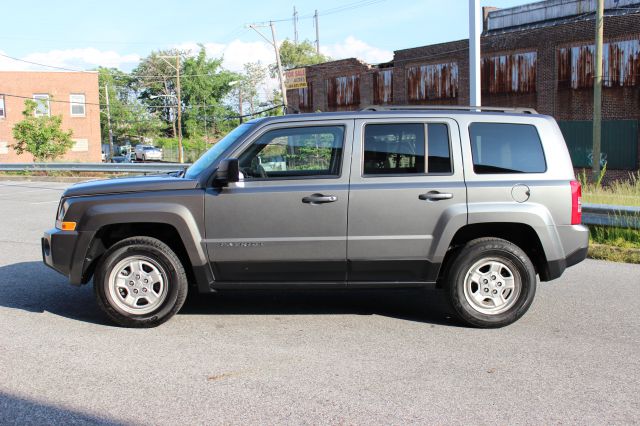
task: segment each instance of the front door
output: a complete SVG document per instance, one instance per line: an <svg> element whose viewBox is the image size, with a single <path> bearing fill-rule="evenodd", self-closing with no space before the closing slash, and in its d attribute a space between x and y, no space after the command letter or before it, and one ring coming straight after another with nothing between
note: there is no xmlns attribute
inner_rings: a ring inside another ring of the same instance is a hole
<svg viewBox="0 0 640 426"><path fill-rule="evenodd" d="M450 119L401 118L403 119L388 119L355 120L354 151L352 165L348 225L349 282L377 281L396 282L431 282L435 280L442 259L436 243L449 225L464 226L467 214L466 193L461 157L458 124Z"/></svg>
<svg viewBox="0 0 640 426"><path fill-rule="evenodd" d="M207 190L205 204L206 228L206 244L216 281L256 283L281 282L333 282L346 280L346 244L348 191L353 120L280 123L266 127L232 154L240 162L241 180L220 190L212 188Z"/></svg>

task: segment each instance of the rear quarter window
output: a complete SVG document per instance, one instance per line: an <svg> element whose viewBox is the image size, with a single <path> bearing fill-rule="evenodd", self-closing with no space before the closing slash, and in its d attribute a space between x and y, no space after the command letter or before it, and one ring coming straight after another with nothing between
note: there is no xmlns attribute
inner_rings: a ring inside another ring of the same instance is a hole
<svg viewBox="0 0 640 426"><path fill-rule="evenodd" d="M542 173L546 171L546 163L541 141L535 126L524 124L494 123L472 123L469 128L474 172L479 174L530 173Z"/></svg>

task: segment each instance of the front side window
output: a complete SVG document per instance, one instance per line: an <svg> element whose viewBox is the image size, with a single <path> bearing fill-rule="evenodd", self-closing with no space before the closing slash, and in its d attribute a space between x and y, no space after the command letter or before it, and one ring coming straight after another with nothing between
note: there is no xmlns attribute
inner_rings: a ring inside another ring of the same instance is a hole
<svg viewBox="0 0 640 426"><path fill-rule="evenodd" d="M269 131L252 143L239 157L240 170L246 179L254 179L320 177L339 177L344 139L344 126L315 126L313 127L300 127L280 129Z"/></svg>
<svg viewBox="0 0 640 426"><path fill-rule="evenodd" d="M85 94L70 94L70 100L71 116L76 117L85 117Z"/></svg>
<svg viewBox="0 0 640 426"><path fill-rule="evenodd" d="M5 118L6 116L5 102L5 98L4 95L0 95L0 118Z"/></svg>
<svg viewBox="0 0 640 426"><path fill-rule="evenodd" d="M35 114L37 116L46 116L50 115L50 102L48 94L33 94L33 98L37 105L36 107Z"/></svg>
<svg viewBox="0 0 640 426"><path fill-rule="evenodd" d="M365 127L364 156L364 175L428 174L451 173L452 169L451 164L449 134L447 125L443 123L400 123L396 124L370 124Z"/></svg>
<svg viewBox="0 0 640 426"><path fill-rule="evenodd" d="M472 123L469 128L471 144L474 172L479 174L530 173L542 173L546 171L546 164L542 144L535 126L531 125L500 123Z"/></svg>

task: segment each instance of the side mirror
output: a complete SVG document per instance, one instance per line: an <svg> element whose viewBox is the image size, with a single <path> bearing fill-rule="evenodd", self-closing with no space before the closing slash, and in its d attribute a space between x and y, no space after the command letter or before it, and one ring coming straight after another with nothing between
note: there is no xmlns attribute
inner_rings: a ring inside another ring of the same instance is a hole
<svg viewBox="0 0 640 426"><path fill-rule="evenodd" d="M215 173L213 183L217 186L227 186L230 182L239 182L239 163L238 159L234 158L230 158L221 161Z"/></svg>

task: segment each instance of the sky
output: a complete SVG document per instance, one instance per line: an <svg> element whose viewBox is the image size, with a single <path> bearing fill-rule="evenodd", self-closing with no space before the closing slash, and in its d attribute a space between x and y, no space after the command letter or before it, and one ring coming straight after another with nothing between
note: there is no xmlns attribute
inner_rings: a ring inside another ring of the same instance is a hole
<svg viewBox="0 0 640 426"><path fill-rule="evenodd" d="M205 44L209 57L224 57L223 67L233 71L241 71L243 63L260 61L264 65L274 62L274 49L246 24L274 21L278 40L293 39L294 33L291 17L295 5L299 14L298 28L299 40L315 41L315 30L311 16L318 9L321 51L335 59L356 57L370 63L390 61L395 50L466 38L468 34L468 0L325 0L321 2L305 0L242 0L238 1L188 0L175 1L159 0L127 0L91 1L66 0L61 2L35 0L8 3L3 9L3 29L0 35L0 54L28 61L77 70L87 70L100 66L113 67L128 71L153 50L177 47L196 51L198 43ZM0 56L0 70L54 70ZM532 2L520 0L481 0L481 6L511 7ZM270 38L268 26L261 30Z"/></svg>

